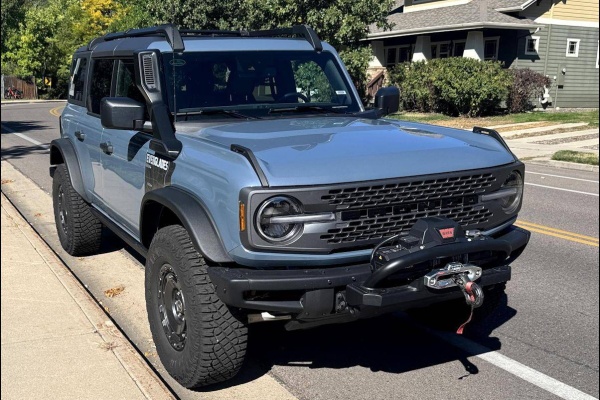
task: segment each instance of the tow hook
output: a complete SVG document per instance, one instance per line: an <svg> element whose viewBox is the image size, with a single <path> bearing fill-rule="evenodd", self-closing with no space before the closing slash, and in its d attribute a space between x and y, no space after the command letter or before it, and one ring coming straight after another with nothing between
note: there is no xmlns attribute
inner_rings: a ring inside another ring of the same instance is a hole
<svg viewBox="0 0 600 400"><path fill-rule="evenodd" d="M471 309L469 317L457 330L456 334L462 334L466 325L472 320L474 309L483 305L484 295L482 288L474 282L470 280L468 273L462 273L453 276L452 278L455 284L460 288L464 295L467 305L469 305Z"/></svg>

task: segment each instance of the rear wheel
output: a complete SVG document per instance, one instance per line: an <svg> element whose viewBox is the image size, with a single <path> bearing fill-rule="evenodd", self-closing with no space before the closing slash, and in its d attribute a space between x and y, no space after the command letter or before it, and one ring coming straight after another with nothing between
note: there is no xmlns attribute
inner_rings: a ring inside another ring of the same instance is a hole
<svg viewBox="0 0 600 400"><path fill-rule="evenodd" d="M145 279L147 311L153 338L161 361L166 370L184 387L191 388L209 385L230 379L237 374L242 365L246 351L247 335L247 327L242 317L238 315L220 300L208 275L205 261L195 248L186 230L177 224L159 230L153 238L147 257Z"/></svg>
<svg viewBox="0 0 600 400"><path fill-rule="evenodd" d="M53 204L56 227L60 242L64 250L71 255L76 256L87 255L95 253L99 250L101 243L102 225L96 216L92 213L89 205L72 187L68 171L65 165L61 164L56 169L53 178Z"/></svg>

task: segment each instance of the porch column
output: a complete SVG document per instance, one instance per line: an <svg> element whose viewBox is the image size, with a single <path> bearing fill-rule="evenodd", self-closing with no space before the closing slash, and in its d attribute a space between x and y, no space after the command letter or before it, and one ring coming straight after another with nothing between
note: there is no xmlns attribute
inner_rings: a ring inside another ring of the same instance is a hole
<svg viewBox="0 0 600 400"><path fill-rule="evenodd" d="M372 41L371 46L373 55L369 63L369 68L378 69L384 67L386 62L384 52L384 45L383 41Z"/></svg>
<svg viewBox="0 0 600 400"><path fill-rule="evenodd" d="M483 31L469 31L467 37L463 57L476 59L480 60L484 60L484 46Z"/></svg>
<svg viewBox="0 0 600 400"><path fill-rule="evenodd" d="M431 43L430 36L419 36L416 38L416 42L412 59L413 62L420 61L426 61L431 59Z"/></svg>

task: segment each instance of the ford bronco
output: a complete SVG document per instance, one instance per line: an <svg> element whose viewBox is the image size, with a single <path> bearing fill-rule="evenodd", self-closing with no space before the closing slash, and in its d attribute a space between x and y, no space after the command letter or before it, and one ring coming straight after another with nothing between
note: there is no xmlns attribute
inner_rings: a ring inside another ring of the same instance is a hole
<svg viewBox="0 0 600 400"><path fill-rule="evenodd" d="M306 26L264 31L207 31L179 30L171 24L104 35L77 50L73 56L68 101L60 119L61 138L52 141L50 156L55 219L61 244L72 255L94 254L100 248L103 226L116 233L145 259L145 287L148 318L159 358L169 374L189 389L230 379L240 370L246 350L248 322L285 319L288 330L349 321L399 310L464 299L475 308L488 294L502 291L511 274L511 263L527 245L530 233L513 225L522 204L524 168L495 131L482 128L466 131L383 118L399 109L398 88L382 88L375 97L375 107L366 110L337 52Z"/></svg>

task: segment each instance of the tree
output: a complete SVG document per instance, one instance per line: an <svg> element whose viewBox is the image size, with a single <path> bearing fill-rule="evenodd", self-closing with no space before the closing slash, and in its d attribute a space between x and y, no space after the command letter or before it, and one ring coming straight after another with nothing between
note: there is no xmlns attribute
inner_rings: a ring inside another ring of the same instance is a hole
<svg viewBox="0 0 600 400"><path fill-rule="evenodd" d="M371 54L371 50L360 42L367 37L369 25L375 24L381 27L388 26L386 18L395 0L336 0L332 1L316 0L295 1L291 0L224 0L217 2L207 2L203 0L149 0L147 4L151 20L156 23L172 22L185 28L206 29L269 29L300 24L306 24L314 28L321 38L338 49L357 87L364 93L364 86L366 79L366 71Z"/></svg>

